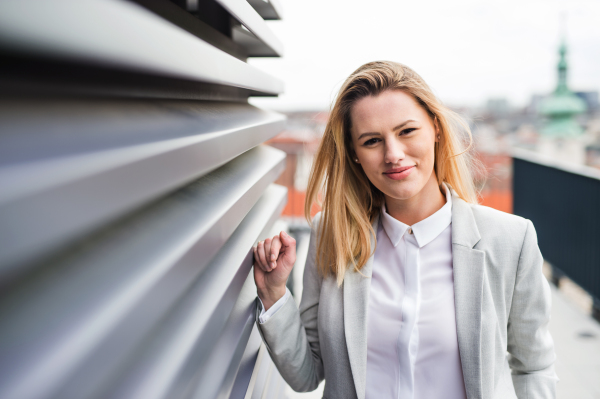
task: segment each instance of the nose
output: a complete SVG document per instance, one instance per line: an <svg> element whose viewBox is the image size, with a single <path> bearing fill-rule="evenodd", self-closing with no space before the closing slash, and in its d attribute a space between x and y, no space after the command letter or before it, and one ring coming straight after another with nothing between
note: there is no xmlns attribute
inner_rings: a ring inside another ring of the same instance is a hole
<svg viewBox="0 0 600 399"><path fill-rule="evenodd" d="M403 147L402 143L395 140L386 140L385 145L385 152L384 157L385 163L391 164L393 165L398 163L405 158L405 151Z"/></svg>

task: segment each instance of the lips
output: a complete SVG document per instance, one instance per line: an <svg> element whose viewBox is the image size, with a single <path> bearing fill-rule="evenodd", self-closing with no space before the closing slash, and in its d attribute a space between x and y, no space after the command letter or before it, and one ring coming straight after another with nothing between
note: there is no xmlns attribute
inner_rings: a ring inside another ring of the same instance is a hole
<svg viewBox="0 0 600 399"><path fill-rule="evenodd" d="M392 174L404 172L404 171L412 168L416 165L411 165L413 166L408 166L396 168L390 169L384 172L384 174Z"/></svg>
<svg viewBox="0 0 600 399"><path fill-rule="evenodd" d="M390 169L384 172L383 174L387 177L393 180L401 180L407 177L412 171L415 166L416 165L411 165L413 166L408 166Z"/></svg>

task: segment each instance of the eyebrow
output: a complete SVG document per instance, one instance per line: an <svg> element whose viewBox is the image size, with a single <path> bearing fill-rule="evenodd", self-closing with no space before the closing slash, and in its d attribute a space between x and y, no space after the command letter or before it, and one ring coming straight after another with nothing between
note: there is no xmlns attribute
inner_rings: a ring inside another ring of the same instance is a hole
<svg viewBox="0 0 600 399"><path fill-rule="evenodd" d="M410 119L406 121L393 128L393 131L399 130L401 129L407 124L411 122L417 122L414 120ZM358 140L362 139L360 138L377 135L380 133L374 132L368 132L366 133L361 133L363 134L359 135Z"/></svg>

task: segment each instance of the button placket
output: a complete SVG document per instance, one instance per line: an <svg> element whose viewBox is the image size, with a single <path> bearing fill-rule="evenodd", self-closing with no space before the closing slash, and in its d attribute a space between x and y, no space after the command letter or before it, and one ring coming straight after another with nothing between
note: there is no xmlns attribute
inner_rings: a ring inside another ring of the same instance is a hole
<svg viewBox="0 0 600 399"><path fill-rule="evenodd" d="M416 359L419 339L417 327L417 322L419 306L419 247L411 228L403 237L406 250L404 266L405 276L405 294L403 299L402 312L402 325L398 341L400 354L400 369L405 370L410 370L409 374L402 371L399 375L398 398L408 398L412 399L414 395L414 367Z"/></svg>

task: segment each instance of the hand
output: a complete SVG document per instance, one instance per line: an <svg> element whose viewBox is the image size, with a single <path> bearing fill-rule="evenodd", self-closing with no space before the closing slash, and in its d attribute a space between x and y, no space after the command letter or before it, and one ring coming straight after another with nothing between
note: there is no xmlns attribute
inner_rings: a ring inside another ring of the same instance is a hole
<svg viewBox="0 0 600 399"><path fill-rule="evenodd" d="M287 280L296 259L296 241L286 233L282 231L280 234L260 242L253 248L254 252L254 277L259 297L263 303L266 311L285 294Z"/></svg>

